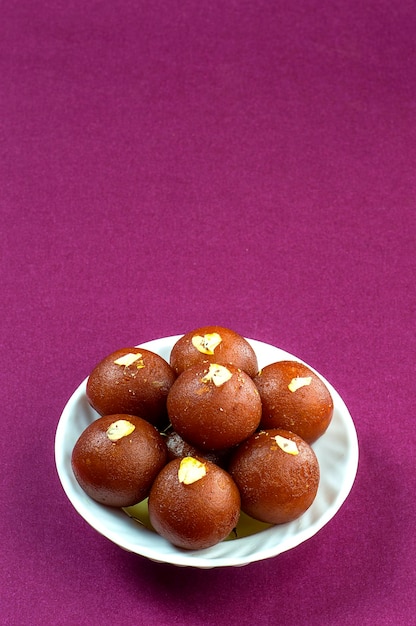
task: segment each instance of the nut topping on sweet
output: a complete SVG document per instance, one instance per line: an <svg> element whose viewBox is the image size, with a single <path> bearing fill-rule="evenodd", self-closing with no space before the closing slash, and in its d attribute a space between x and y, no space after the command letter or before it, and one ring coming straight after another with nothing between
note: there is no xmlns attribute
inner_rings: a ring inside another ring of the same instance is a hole
<svg viewBox="0 0 416 626"><path fill-rule="evenodd" d="M212 381L217 388L222 385L232 378L232 372L225 367L221 365L217 364L210 364L209 369L207 373L201 380L201 382L206 383Z"/></svg>
<svg viewBox="0 0 416 626"><path fill-rule="evenodd" d="M135 426L127 420L121 419L114 422L109 426L106 432L107 437L113 442L117 441L124 437L129 435L135 430Z"/></svg>
<svg viewBox="0 0 416 626"><path fill-rule="evenodd" d="M134 363L138 362L136 365L138 369L143 368L144 366L143 358L141 353L127 353L114 361L115 364L124 366L128 367Z"/></svg>
<svg viewBox="0 0 416 626"><path fill-rule="evenodd" d="M188 485L193 483L203 478L206 474L206 468L205 464L196 459L192 457L184 457L181 461L180 465L178 469L178 478L179 482Z"/></svg>
<svg viewBox="0 0 416 626"><path fill-rule="evenodd" d="M302 387L310 385L312 380L312 377L296 377L291 380L291 381L288 386L288 389L292 392L298 391L297 390Z"/></svg>
<svg viewBox="0 0 416 626"><path fill-rule="evenodd" d="M222 339L217 332L205 334L204 336L196 335L192 336L192 343L195 348L201 353L209 355L213 355L216 347L221 343Z"/></svg>
<svg viewBox="0 0 416 626"><path fill-rule="evenodd" d="M274 438L278 446L285 452L292 455L296 455L300 453L299 452L296 442L290 439L283 437L280 435L276 435Z"/></svg>

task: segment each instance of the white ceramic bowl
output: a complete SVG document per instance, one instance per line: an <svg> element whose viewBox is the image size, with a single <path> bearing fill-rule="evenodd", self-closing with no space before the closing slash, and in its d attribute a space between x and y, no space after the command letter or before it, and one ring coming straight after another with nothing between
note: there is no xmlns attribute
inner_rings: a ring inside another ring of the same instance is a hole
<svg viewBox="0 0 416 626"><path fill-rule="evenodd" d="M327 432L312 446L319 460L321 477L318 493L312 506L297 520L282 525L272 526L255 521L243 514L237 527L237 534L208 549L191 551L176 548L152 530L149 523L146 502L124 511L103 506L89 498L78 485L71 468L71 457L73 446L81 433L98 415L90 406L86 397L86 380L76 389L64 409L58 424L55 441L55 456L57 471L64 490L75 509L97 531L124 549L158 562L202 568L238 566L273 557L298 545L318 532L338 511L350 492L358 468L358 445L356 431L347 407L335 389L318 372L330 391L334 402L333 418ZM258 357L259 367L281 360L301 360L296 357L276 347L254 340L249 339ZM180 336L173 336L142 343L142 347L157 353L168 361L171 349Z"/></svg>

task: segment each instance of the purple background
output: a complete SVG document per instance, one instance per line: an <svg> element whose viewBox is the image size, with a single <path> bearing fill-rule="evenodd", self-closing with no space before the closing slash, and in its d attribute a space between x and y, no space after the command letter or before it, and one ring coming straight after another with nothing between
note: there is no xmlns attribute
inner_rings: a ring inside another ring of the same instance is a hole
<svg viewBox="0 0 416 626"><path fill-rule="evenodd" d="M2 624L207 624L387 625L416 624L414 421L415 366L416 10L412 1L329 2L145 0L39 2L14 0L0 3L1 346L2 434L0 438L2 570L0 605ZM236 569L194 570L156 564L125 552L96 533L75 512L61 488L54 465L54 434L61 412L70 395L100 358L117 348L215 323L228 326L246 336L271 343L299 356L323 374L342 395L355 421L360 445L359 471L352 492L336 517L313 538L276 558Z"/></svg>

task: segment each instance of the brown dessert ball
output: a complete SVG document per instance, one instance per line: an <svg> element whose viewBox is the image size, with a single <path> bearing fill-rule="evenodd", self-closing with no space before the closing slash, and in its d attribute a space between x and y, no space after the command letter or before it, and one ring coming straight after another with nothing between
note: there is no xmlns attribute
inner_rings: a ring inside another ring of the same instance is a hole
<svg viewBox="0 0 416 626"><path fill-rule="evenodd" d="M251 377L255 376L258 370L257 357L254 350L247 340L236 332L227 328L216 326L204 326L189 332L184 335L176 342L171 351L170 363L176 374L180 374L186 369L198 363L205 361L222 364L232 364L246 372Z"/></svg>
<svg viewBox="0 0 416 626"><path fill-rule="evenodd" d="M160 427L167 421L166 406L166 400L168 392L176 377L175 373L167 362L157 354L140 347L128 347L117 350L103 359L94 369L88 378L86 391L89 402L100 415L106 415L118 413L137 415L149 422Z"/></svg>
<svg viewBox="0 0 416 626"><path fill-rule="evenodd" d="M151 489L148 502L149 518L154 530L177 547L197 550L210 547L225 539L236 526L240 516L240 494L235 484L228 472L208 461L202 462L192 457L171 461L163 468L155 480Z"/></svg>
<svg viewBox="0 0 416 626"><path fill-rule="evenodd" d="M222 467L226 466L229 455L228 448L224 451L204 451L188 443L175 431L171 431L166 436L165 440L167 447L169 460L173 460L178 458L181 459L187 456L195 457L199 459L208 460Z"/></svg>
<svg viewBox="0 0 416 626"><path fill-rule="evenodd" d="M312 448L299 435L280 429L273 429L266 431L260 431L241 444L230 461L229 471L237 485L241 496L241 509L248 515L260 521L272 524L279 524L292 521L304 513L312 504L316 496L320 474L318 460Z"/></svg>
<svg viewBox="0 0 416 626"><path fill-rule="evenodd" d="M261 403L259 394L253 380L243 371L231 365L224 366L212 363L203 363L187 368L176 380L169 392L167 402L168 415L174 430L187 442L203 450L222 450L236 445L249 436L258 428L261 416Z"/></svg>
<svg viewBox="0 0 416 626"><path fill-rule="evenodd" d="M73 449L71 461L73 472L81 488L93 499L108 506L119 507L131 506L140 502L146 497L156 476L167 462L167 448L162 436L153 425L137 416L117 414L100 417L94 421L82 432Z"/></svg>
<svg viewBox="0 0 416 626"><path fill-rule="evenodd" d="M281 361L265 366L253 379L258 389L262 403L262 416L260 425L262 429L282 428L296 433L309 443L316 441L327 429L331 421L333 413L333 401L330 393L323 381L308 366L296 361Z"/></svg>

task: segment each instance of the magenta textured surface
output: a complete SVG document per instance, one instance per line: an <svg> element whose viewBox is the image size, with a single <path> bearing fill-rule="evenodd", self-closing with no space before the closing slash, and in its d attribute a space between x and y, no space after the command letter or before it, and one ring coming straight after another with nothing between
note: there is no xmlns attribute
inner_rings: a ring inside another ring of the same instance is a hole
<svg viewBox="0 0 416 626"><path fill-rule="evenodd" d="M1 379L3 432L0 438L1 548L0 622L7 625L227 624L379 626L416 623L415 473L414 469L416 153L416 7L410 0L392 3L385 0L325 2L153 0L45 1L14 0L1 3L0 38ZM125 552L96 533L75 512L61 488L54 465L54 436L60 413L72 392L101 358L115 349L213 323L223 325L296 354L321 372L341 394L354 418L360 445L359 471L351 494L335 518L309 541L273 559L234 569L192 570L157 564Z"/></svg>

